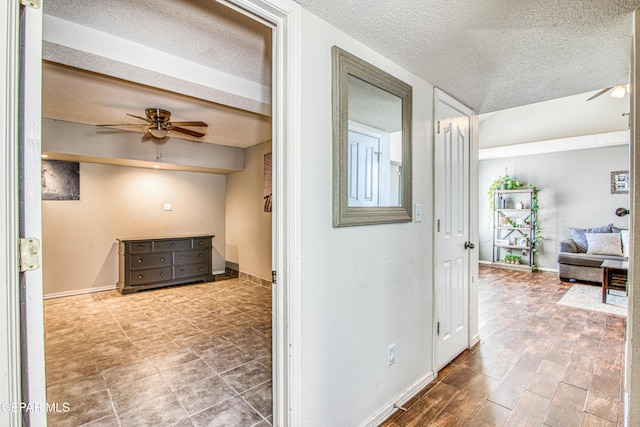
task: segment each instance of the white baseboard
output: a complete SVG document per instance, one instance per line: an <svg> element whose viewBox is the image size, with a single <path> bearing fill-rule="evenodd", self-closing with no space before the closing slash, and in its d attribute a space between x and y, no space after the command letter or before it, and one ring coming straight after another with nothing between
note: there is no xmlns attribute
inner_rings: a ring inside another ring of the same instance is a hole
<svg viewBox="0 0 640 427"><path fill-rule="evenodd" d="M113 290L117 289L115 284L113 285L108 285L100 287L87 288L75 290L53 293L45 294L43 297L45 300L48 299L58 298L84 294L95 292L99 292Z"/></svg>
<svg viewBox="0 0 640 427"><path fill-rule="evenodd" d="M402 406L412 398L432 381L433 381L435 377L433 372L430 373L404 392L395 400L387 405L372 417L367 420L361 427L374 427L378 426L393 414L393 413L399 409L393 405Z"/></svg>
<svg viewBox="0 0 640 427"><path fill-rule="evenodd" d="M479 334L477 334L472 337L471 336L470 343L470 347L472 347L478 343L480 342L480 338Z"/></svg>

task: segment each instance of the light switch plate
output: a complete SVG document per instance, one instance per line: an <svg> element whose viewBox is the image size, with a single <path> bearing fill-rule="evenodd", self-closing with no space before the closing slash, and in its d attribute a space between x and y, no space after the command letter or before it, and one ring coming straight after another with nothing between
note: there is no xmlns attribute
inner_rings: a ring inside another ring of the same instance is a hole
<svg viewBox="0 0 640 427"><path fill-rule="evenodd" d="M422 204L416 204L415 207L415 222L421 222L422 220Z"/></svg>
<svg viewBox="0 0 640 427"><path fill-rule="evenodd" d="M164 206L164 211L172 211L172 204L170 203L165 203Z"/></svg>

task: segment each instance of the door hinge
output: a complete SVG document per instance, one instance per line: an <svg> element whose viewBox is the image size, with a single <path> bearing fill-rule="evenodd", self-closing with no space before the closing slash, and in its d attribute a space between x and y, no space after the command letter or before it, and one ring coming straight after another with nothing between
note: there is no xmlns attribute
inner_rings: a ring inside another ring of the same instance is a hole
<svg viewBox="0 0 640 427"><path fill-rule="evenodd" d="M439 121L437 121L437 134L440 134L441 132L441 122Z"/></svg>
<svg viewBox="0 0 640 427"><path fill-rule="evenodd" d="M39 269L40 265L39 255L40 251L40 243L38 239L34 238L19 238L19 271L22 272Z"/></svg>
<svg viewBox="0 0 640 427"><path fill-rule="evenodd" d="M277 274L276 270L272 270L272 283L275 284L277 283Z"/></svg>
<svg viewBox="0 0 640 427"><path fill-rule="evenodd" d="M440 232L440 221L438 218L437 223L437 232Z"/></svg>
<svg viewBox="0 0 640 427"><path fill-rule="evenodd" d="M41 0L20 0L20 4L24 5L24 6L36 9L39 9L41 6Z"/></svg>
<svg viewBox="0 0 640 427"><path fill-rule="evenodd" d="M437 322L437 335L440 335L440 322Z"/></svg>

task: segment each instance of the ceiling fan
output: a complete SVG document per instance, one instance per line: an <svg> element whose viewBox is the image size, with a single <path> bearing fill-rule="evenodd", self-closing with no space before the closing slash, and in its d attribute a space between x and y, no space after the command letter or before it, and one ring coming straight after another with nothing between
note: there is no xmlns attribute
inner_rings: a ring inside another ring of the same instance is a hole
<svg viewBox="0 0 640 427"><path fill-rule="evenodd" d="M157 142L163 140L168 137L170 133L176 132L199 138L206 134L200 132L184 128L183 126L194 127L208 127L207 124L201 121L186 121L174 122L170 121L171 113L170 111L158 108L146 108L145 113L146 117L143 117L127 113L127 115L146 122L144 133L141 139L143 141L151 139ZM127 126L140 126L142 124L122 123L120 124L102 124L96 126L104 127Z"/></svg>
<svg viewBox="0 0 640 427"><path fill-rule="evenodd" d="M623 98L628 91L628 85L617 85L619 86L609 87L605 88L595 94L585 101L589 101L594 99L610 91L611 91L610 96L618 98Z"/></svg>

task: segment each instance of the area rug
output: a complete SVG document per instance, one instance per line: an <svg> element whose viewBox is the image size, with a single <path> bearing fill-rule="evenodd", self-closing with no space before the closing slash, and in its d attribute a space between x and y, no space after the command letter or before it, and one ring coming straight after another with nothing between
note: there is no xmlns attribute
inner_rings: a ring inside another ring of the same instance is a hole
<svg viewBox="0 0 640 427"><path fill-rule="evenodd" d="M574 284L567 292L558 303L562 305L614 314L627 317L627 298L624 292L615 290L611 290L607 298L607 304L602 304L602 288L598 286L578 284Z"/></svg>

